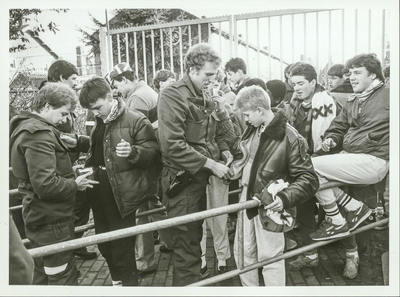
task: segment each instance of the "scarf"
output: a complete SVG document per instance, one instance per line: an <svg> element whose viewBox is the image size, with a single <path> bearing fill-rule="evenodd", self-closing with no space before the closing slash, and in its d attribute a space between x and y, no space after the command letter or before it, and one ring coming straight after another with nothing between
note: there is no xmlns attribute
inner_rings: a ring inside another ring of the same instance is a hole
<svg viewBox="0 0 400 297"><path fill-rule="evenodd" d="M111 110L106 119L105 119L102 121L106 124L116 119L117 116L119 112L121 106L120 105L118 101L114 99L113 102L113 106L112 104Z"/></svg>
<svg viewBox="0 0 400 297"><path fill-rule="evenodd" d="M376 91L377 89L381 88L384 84L381 80L377 79L375 79L368 88L361 93L355 93L349 96L348 101L352 101L357 98L359 102L365 101L366 99L370 97L370 95Z"/></svg>
<svg viewBox="0 0 400 297"><path fill-rule="evenodd" d="M303 99L298 99L296 93L291 101L289 108L290 108L290 123L293 125L299 113L299 109L302 107L306 109L311 108L309 112L305 124L305 137L308 144L309 142L310 129L313 143L313 151L315 152L317 148L322 142L323 136L326 130L332 121L336 116L336 105L334 100L327 92L323 86L318 84L315 89L314 94L310 103L305 103Z"/></svg>

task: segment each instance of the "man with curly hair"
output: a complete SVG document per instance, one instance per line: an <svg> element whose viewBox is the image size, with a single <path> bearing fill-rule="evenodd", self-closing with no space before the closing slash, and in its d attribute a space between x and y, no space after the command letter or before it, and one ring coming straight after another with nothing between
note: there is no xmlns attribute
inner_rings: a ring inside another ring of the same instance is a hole
<svg viewBox="0 0 400 297"><path fill-rule="evenodd" d="M230 177L229 168L219 161L224 158L224 153L230 149L217 138L217 123L219 127L228 126L233 128L220 93L210 94L209 87L214 83L221 61L219 54L209 45L200 43L191 47L186 56L184 62L186 74L183 78L162 91L159 100L158 111L160 144L164 166L162 174L163 202L167 209L167 216L171 218L193 213L206 209L206 189L211 175L221 180L228 181ZM200 244L202 233L202 221L196 221L161 230L161 238L174 252L174 263L173 286L184 286L199 280L201 267L201 251ZM226 130L221 130L224 138L227 134Z"/></svg>

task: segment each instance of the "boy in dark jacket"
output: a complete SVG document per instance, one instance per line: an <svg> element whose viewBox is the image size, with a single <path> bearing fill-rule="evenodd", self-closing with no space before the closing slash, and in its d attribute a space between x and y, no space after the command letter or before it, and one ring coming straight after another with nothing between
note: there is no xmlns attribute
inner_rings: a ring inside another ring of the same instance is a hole
<svg viewBox="0 0 400 297"><path fill-rule="evenodd" d="M32 104L33 112L23 111L10 121L10 144L11 164L14 176L19 180L18 190L23 199L23 214L26 235L31 242L33 248L74 239L73 210L77 191L82 191L96 183L86 179L84 175L75 179L69 155L69 150L62 141L57 126L66 122L68 115L73 111L76 104L76 96L73 90L61 83L49 83L36 94ZM38 285L78 285L76 268L73 251L66 251L59 253L35 259L35 268L33 284Z"/></svg>
<svg viewBox="0 0 400 297"><path fill-rule="evenodd" d="M106 80L100 77L95 77L85 82L82 88L79 99L82 106L91 110L96 117L96 122L90 137L90 147L85 166L94 168L94 179L99 181L99 185L87 192L92 207L96 233L101 233L135 226L135 211L149 199L155 193L157 180L161 169L161 156L152 126L145 116L132 109L127 108L123 100L113 98L110 87ZM122 286L134 286L138 284L138 276L135 258L135 236L104 243L98 245L100 251L107 262L114 285L122 282ZM78 142L78 146L82 149L86 144ZM78 141L84 140L81 136Z"/></svg>
<svg viewBox="0 0 400 297"><path fill-rule="evenodd" d="M288 124L284 113L281 109L274 113L271 109L269 95L257 85L241 89L236 99L237 108L242 111L250 125L246 130L237 146L241 153L241 157L233 162L231 166L235 178L241 178L243 187L240 201L244 202L255 197L269 210L280 213L306 201L314 195L319 185L318 180L307 151L307 144L302 136ZM278 226L265 224L265 217L258 213L258 209L247 209L247 218L241 210L238 215L238 226L242 225L243 236L242 241L244 256L242 263L238 248L239 244L239 227L236 232L234 252L238 267L247 266L255 262L274 257L283 253L285 241L283 232L284 226L291 227L282 221ZM263 278L266 286L285 286L285 265L283 260L263 267ZM240 275L243 286L259 286L258 269Z"/></svg>

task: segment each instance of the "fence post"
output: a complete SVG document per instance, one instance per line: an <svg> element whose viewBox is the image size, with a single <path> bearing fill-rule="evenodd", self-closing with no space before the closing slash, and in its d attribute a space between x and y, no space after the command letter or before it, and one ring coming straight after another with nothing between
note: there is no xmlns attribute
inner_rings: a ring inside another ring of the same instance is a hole
<svg viewBox="0 0 400 297"><path fill-rule="evenodd" d="M100 50L101 71L102 78L103 77L109 72L108 59L107 50L106 31L106 27L100 27L99 30Z"/></svg>

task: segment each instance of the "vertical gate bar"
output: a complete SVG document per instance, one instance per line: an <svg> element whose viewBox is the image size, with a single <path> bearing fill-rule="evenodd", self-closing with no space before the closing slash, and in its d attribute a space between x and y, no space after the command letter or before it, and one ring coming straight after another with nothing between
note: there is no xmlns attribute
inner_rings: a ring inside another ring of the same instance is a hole
<svg viewBox="0 0 400 297"><path fill-rule="evenodd" d="M319 32L319 16L317 11L316 14L316 67L318 75L320 73L319 64Z"/></svg>
<svg viewBox="0 0 400 297"><path fill-rule="evenodd" d="M257 77L260 77L260 70L261 72L260 67L261 62L260 59L260 45L259 22L259 18L257 18Z"/></svg>
<svg viewBox="0 0 400 297"><path fill-rule="evenodd" d="M233 57L233 33L234 35L233 28L234 17L232 14L229 18L229 45L230 57Z"/></svg>
<svg viewBox="0 0 400 297"><path fill-rule="evenodd" d="M307 62L307 55L306 38L306 23L307 25L306 18L306 13L303 14L304 22L304 41L303 39L304 45L303 43L304 47L304 54L303 61L306 62Z"/></svg>
<svg viewBox="0 0 400 297"><path fill-rule="evenodd" d="M135 61L135 68L136 78L138 78L138 59L137 42L137 34L138 33L134 32L134 45Z"/></svg>
<svg viewBox="0 0 400 297"><path fill-rule="evenodd" d="M106 27L100 27L99 30L100 53L100 60L102 61L101 66L101 76L104 77L110 71L108 57L108 46L106 32Z"/></svg>
<svg viewBox="0 0 400 297"><path fill-rule="evenodd" d="M182 28L183 27L179 26L179 39L180 55L180 65L181 77L183 77L183 53L182 36Z"/></svg>
<svg viewBox="0 0 400 297"><path fill-rule="evenodd" d="M368 53L372 52L371 51L371 9L369 9L368 20Z"/></svg>
<svg viewBox="0 0 400 297"><path fill-rule="evenodd" d="M345 18L344 16L345 12L343 8L342 13L342 61L345 62L345 56L344 52L345 44L344 46L345 42Z"/></svg>
<svg viewBox="0 0 400 297"><path fill-rule="evenodd" d="M218 23L219 40L219 52L221 56L222 54L222 39L221 26L221 22Z"/></svg>
<svg viewBox="0 0 400 297"><path fill-rule="evenodd" d="M235 17L234 22L234 54L236 58L238 55L238 35L237 24L237 20Z"/></svg>
<svg viewBox="0 0 400 297"><path fill-rule="evenodd" d="M249 57L249 53L248 38L248 20L247 18L245 22L246 34L246 61L247 69L247 73L250 73Z"/></svg>
<svg viewBox="0 0 400 297"><path fill-rule="evenodd" d="M271 71L271 64L272 60L271 55L271 17L268 17L268 43L269 61L268 70L269 68L269 73L268 75L270 81L272 76Z"/></svg>
<svg viewBox="0 0 400 297"><path fill-rule="evenodd" d="M174 72L173 59L173 51L172 36L172 29L170 26L169 30L170 38L170 62L171 72Z"/></svg>
<svg viewBox="0 0 400 297"><path fill-rule="evenodd" d="M292 63L294 63L294 53L295 49L294 42L294 14L292 14L291 17L292 33L291 31L292 37Z"/></svg>
<svg viewBox="0 0 400 297"><path fill-rule="evenodd" d="M191 31L191 25L188 25L188 37L189 49L192 45L191 42L192 44Z"/></svg>
<svg viewBox="0 0 400 297"><path fill-rule="evenodd" d="M355 33L354 37L355 45L354 43L355 49L355 55L357 55L357 39L358 23L358 11L356 8L355 13L355 28L354 35Z"/></svg>
<svg viewBox="0 0 400 297"><path fill-rule="evenodd" d="M381 64L383 65L384 60L385 58L385 30L386 22L385 9L383 9L382 12L382 55Z"/></svg>
<svg viewBox="0 0 400 297"><path fill-rule="evenodd" d="M329 11L329 15L328 20L329 24L328 25L328 56L328 66L330 67L332 63L331 54L331 28L332 22L331 15L331 11Z"/></svg>
<svg viewBox="0 0 400 297"><path fill-rule="evenodd" d="M198 35L199 43L201 43L201 24L198 24Z"/></svg>
<svg viewBox="0 0 400 297"><path fill-rule="evenodd" d="M121 63L121 59L120 46L120 39L119 34L116 34L117 38L117 50L118 60L118 64Z"/></svg>
<svg viewBox="0 0 400 297"><path fill-rule="evenodd" d="M125 48L126 52L126 62L129 66L129 46L128 33L125 33L125 40L126 50Z"/></svg>
<svg viewBox="0 0 400 297"><path fill-rule="evenodd" d="M152 77L156 76L155 75L155 63L156 65L155 57L154 40L154 30L151 30L151 36L152 52L152 66L153 64L152 70L153 68L153 73Z"/></svg>
<svg viewBox="0 0 400 297"><path fill-rule="evenodd" d="M280 24L279 30L280 34L280 79L284 78L283 77L283 68L282 70L283 66L282 57L283 53L282 44L282 16L279 16Z"/></svg>
<svg viewBox="0 0 400 297"><path fill-rule="evenodd" d="M142 40L143 56L143 63L144 75L144 79L147 85L147 69L146 56L146 52L145 35L145 31L142 31Z"/></svg>
<svg viewBox="0 0 400 297"><path fill-rule="evenodd" d="M164 68L164 53L163 38L163 29L160 29L160 38L161 54L161 64L162 64L161 66L163 70Z"/></svg>
<svg viewBox="0 0 400 297"><path fill-rule="evenodd" d="M211 23L208 23L208 43L212 44L211 43Z"/></svg>
<svg viewBox="0 0 400 297"><path fill-rule="evenodd" d="M110 65L109 63L110 70L112 69L114 65L113 56L113 50L112 39L112 35L108 35L108 39L109 51L109 57Z"/></svg>

